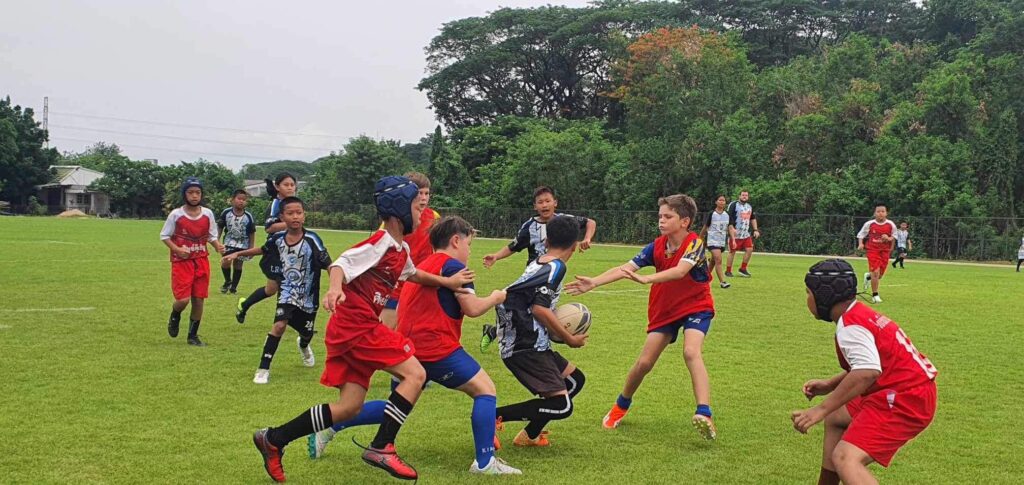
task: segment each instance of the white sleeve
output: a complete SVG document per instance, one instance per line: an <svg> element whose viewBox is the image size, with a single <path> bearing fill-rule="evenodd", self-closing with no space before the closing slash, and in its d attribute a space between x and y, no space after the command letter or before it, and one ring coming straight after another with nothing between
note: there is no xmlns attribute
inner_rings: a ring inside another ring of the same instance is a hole
<svg viewBox="0 0 1024 485"><path fill-rule="evenodd" d="M407 253L406 263L401 275L400 274L399 280L404 281L414 275L417 271L417 270L408 252L409 249L407 245L406 245L405 249Z"/></svg>
<svg viewBox="0 0 1024 485"><path fill-rule="evenodd" d="M217 241L219 238L219 231L215 216L211 210L204 208L203 211L204 215L208 217L210 221L209 235L210 241Z"/></svg>
<svg viewBox="0 0 1024 485"><path fill-rule="evenodd" d="M851 370L860 370L865 369L882 371L878 349L873 334L866 328L856 325L842 326L837 331L836 336L839 347Z"/></svg>
<svg viewBox="0 0 1024 485"><path fill-rule="evenodd" d="M379 241L375 244L367 244L351 248L342 253L334 262L331 266L336 266L342 269L344 273L344 283L347 284L368 270L374 267L380 260L388 249L387 242Z"/></svg>
<svg viewBox="0 0 1024 485"><path fill-rule="evenodd" d="M856 239L861 240L866 237L868 236L870 228L871 221L869 220L863 225L861 229L858 233L856 237Z"/></svg>
<svg viewBox="0 0 1024 485"><path fill-rule="evenodd" d="M176 222L178 218L178 210L174 209L168 216L162 228L160 233L160 237L161 241L168 240L173 236L175 229Z"/></svg>
<svg viewBox="0 0 1024 485"><path fill-rule="evenodd" d="M894 222L890 220L886 220L887 223L892 229L894 235L897 230L898 230L898 228Z"/></svg>

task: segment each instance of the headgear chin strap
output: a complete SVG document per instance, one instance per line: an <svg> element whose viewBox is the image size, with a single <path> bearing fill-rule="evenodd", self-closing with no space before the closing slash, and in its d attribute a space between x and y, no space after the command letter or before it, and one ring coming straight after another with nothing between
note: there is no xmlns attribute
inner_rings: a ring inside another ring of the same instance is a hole
<svg viewBox="0 0 1024 485"><path fill-rule="evenodd" d="M817 318L824 321L831 321L831 309L835 304L857 297L857 279L855 271L849 263L841 259L829 259L817 263L810 268L805 278L805 284L814 296Z"/></svg>
<svg viewBox="0 0 1024 485"><path fill-rule="evenodd" d="M419 194L419 187L407 178L399 176L386 176L375 183L374 200L379 216L383 219L390 217L397 217L403 223L403 234L410 234L414 227L413 215L411 206Z"/></svg>
<svg viewBox="0 0 1024 485"><path fill-rule="evenodd" d="M196 177L192 176L186 178L181 187L181 196L183 200L186 204L193 205L197 205L201 204L201 200L198 204L190 204L186 197L186 193L188 189L194 187L198 187L202 191L204 190L203 185L200 179Z"/></svg>

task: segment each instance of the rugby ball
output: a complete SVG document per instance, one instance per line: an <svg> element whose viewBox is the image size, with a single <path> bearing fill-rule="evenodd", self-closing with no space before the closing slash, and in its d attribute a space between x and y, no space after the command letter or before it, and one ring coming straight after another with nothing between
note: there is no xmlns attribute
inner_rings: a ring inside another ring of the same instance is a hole
<svg viewBox="0 0 1024 485"><path fill-rule="evenodd" d="M583 304L574 302L560 306L555 310L556 316L563 327L572 335L586 335L592 323L592 315L589 309ZM558 343L564 343L559 339L557 335L551 334L550 337L551 341Z"/></svg>

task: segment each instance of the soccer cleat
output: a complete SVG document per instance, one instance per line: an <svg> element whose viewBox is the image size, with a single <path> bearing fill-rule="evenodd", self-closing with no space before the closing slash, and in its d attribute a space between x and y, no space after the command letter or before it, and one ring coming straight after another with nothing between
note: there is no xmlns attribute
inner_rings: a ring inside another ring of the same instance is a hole
<svg viewBox="0 0 1024 485"><path fill-rule="evenodd" d="M236 308L236 320L239 324L243 324L245 322L246 314L246 310L244 306L245 298L239 297Z"/></svg>
<svg viewBox="0 0 1024 485"><path fill-rule="evenodd" d="M872 298L872 302L877 304L878 303L882 303L882 299L878 295L874 295Z"/></svg>
<svg viewBox="0 0 1024 485"><path fill-rule="evenodd" d="M481 352L486 352L489 347L493 342L496 338L497 327L494 325L484 324L482 331L482 335L480 343L480 348Z"/></svg>
<svg viewBox="0 0 1024 485"><path fill-rule="evenodd" d="M331 427L309 435L307 438L308 444L308 452L310 459L316 459L322 456L326 447L332 440L336 433Z"/></svg>
<svg viewBox="0 0 1024 485"><path fill-rule="evenodd" d="M726 277L734 277L734 276L731 270L730 271L726 271L725 274Z"/></svg>
<svg viewBox="0 0 1024 485"><path fill-rule="evenodd" d="M189 337L187 341L188 345L199 347L205 347L206 345L200 338L198 335L193 336Z"/></svg>
<svg viewBox="0 0 1024 485"><path fill-rule="evenodd" d="M473 462L469 470L471 473L489 475L521 475L523 471L510 466L503 460L495 456L492 456L486 467L480 468L475 460Z"/></svg>
<svg viewBox="0 0 1024 485"><path fill-rule="evenodd" d="M302 360L304 366L309 367L315 367L315 356L312 349L308 344L306 348L301 347L301 336L297 338L297 344Z"/></svg>
<svg viewBox="0 0 1024 485"><path fill-rule="evenodd" d="M537 438L533 439L529 438L529 437L524 429L519 432L514 439L512 443L516 446L525 447L545 447L550 446L547 432L543 431L541 433Z"/></svg>
<svg viewBox="0 0 1024 485"><path fill-rule="evenodd" d="M720 283L720 287L724 289L730 288L731 287L730 283L724 281Z"/></svg>
<svg viewBox="0 0 1024 485"><path fill-rule="evenodd" d="M391 475L396 478L408 480L414 480L418 478L416 470L402 460L397 454L393 444L387 444L384 449L366 448L362 456L363 461L372 466L383 469Z"/></svg>
<svg viewBox="0 0 1024 485"><path fill-rule="evenodd" d="M607 429L613 429L617 427L622 419L627 415L629 409L624 409L618 406L618 404L613 404L613 406L603 419L602 422L603 427Z"/></svg>
<svg viewBox="0 0 1024 485"><path fill-rule="evenodd" d="M229 287L230 288L228 283L226 283L220 287L220 292L221 294L225 294L229 291Z"/></svg>
<svg viewBox="0 0 1024 485"><path fill-rule="evenodd" d="M255 374L253 381L256 384L268 384L270 372L269 369L258 369Z"/></svg>
<svg viewBox="0 0 1024 485"><path fill-rule="evenodd" d="M495 424L495 431L493 439L493 445L496 450L501 450L502 447L498 433L504 430L504 426L502 418L498 417Z"/></svg>
<svg viewBox="0 0 1024 485"><path fill-rule="evenodd" d="M179 333L180 321L180 314L176 316L172 313L168 321L168 328L167 326L169 336L173 338L177 337Z"/></svg>
<svg viewBox="0 0 1024 485"><path fill-rule="evenodd" d="M752 276L751 275L746 269L740 269L739 272L740 276L748 278Z"/></svg>
<svg viewBox="0 0 1024 485"><path fill-rule="evenodd" d="M254 433L253 438L253 442L263 459L265 469L270 477L277 482L285 482L286 478L283 470L282 461L284 450L276 447L270 443L267 439L268 428L264 428Z"/></svg>
<svg viewBox="0 0 1024 485"><path fill-rule="evenodd" d="M706 440L711 441L715 440L717 436L717 432L712 420L710 417L697 414L692 417L692 424L700 436Z"/></svg>
<svg viewBox="0 0 1024 485"><path fill-rule="evenodd" d="M231 287L233 288L229 288L229 293L233 295L236 294L237 294L237 288Z"/></svg>

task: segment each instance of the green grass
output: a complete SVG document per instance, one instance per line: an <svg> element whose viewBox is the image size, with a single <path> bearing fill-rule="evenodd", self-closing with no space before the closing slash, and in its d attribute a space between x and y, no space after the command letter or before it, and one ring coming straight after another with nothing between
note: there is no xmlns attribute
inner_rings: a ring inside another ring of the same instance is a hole
<svg viewBox="0 0 1024 485"><path fill-rule="evenodd" d="M201 333L210 346L199 350L165 334L170 298L167 251L157 238L161 222L0 217L0 431L0 482L53 482L270 483L249 440L253 429L283 423L311 405L335 399L336 391L318 385L320 369L302 368L289 331L275 360L270 385L256 386L251 381L274 307L269 301L254 307L245 326L233 321L233 298L216 292L220 277L217 269ZM606 431L600 426L644 340L647 291L627 281L577 299L591 308L596 321L585 349L558 349L589 376L571 419L551 424L552 448L519 450L511 446L516 424L502 434L507 447L499 455L526 473L522 478L480 478L467 474L472 458L469 398L436 386L427 389L399 438L399 450L420 472L423 483L780 483L813 482L818 472L822 432L820 425L805 437L792 430L789 411L808 406L799 389L805 379L832 375L837 369L830 325L812 319L806 309L801 277L813 258L754 255L752 279L734 279L731 290L714 289L718 314L705 345L719 442L703 443L689 425L694 403L679 344L671 346L635 397L632 411L618 430ZM891 271L883 283L881 310L897 321L938 368L939 406L933 425L897 455L890 469L875 468L876 476L889 483L1012 483L1022 476L1019 398L1024 392L1020 347L1023 336L1020 299L1024 276L1005 268L910 263L905 271ZM376 429L367 427L341 433L320 461L307 459L304 440L290 446L284 462L293 482L392 483L392 479L362 463L349 437L368 443ZM499 404L529 398L493 352L480 356L477 345L478 329L494 314L466 322L464 344L497 382ZM501 241L477 240L472 262L482 291L506 285L520 273L525 255L518 255L484 271L478 258L500 246ZM569 274L594 274L633 256L636 248L600 246L569 261ZM324 231L320 233L334 257L361 238L359 234ZM255 264L248 263L241 285L246 294L265 281ZM386 396L386 378L377 375L368 398ZM314 344L320 366L324 353L321 339ZM322 332L328 317L323 313L316 324Z"/></svg>

